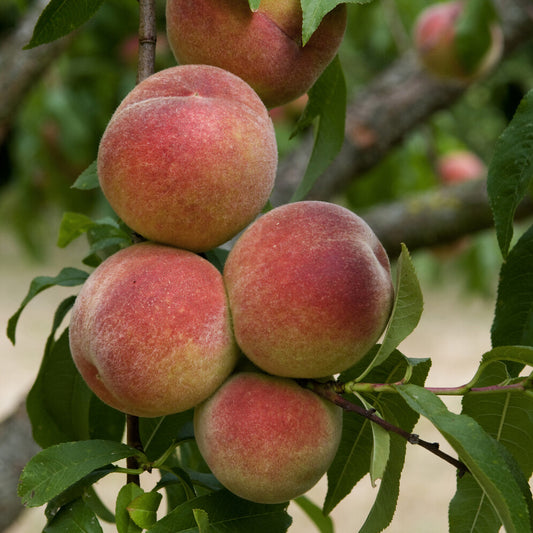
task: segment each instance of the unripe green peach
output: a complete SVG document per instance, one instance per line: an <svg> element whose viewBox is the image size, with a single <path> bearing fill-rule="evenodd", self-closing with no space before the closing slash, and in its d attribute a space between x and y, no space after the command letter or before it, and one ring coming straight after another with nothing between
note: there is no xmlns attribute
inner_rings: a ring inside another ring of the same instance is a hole
<svg viewBox="0 0 533 533"><path fill-rule="evenodd" d="M393 289L388 258L381 244L369 226L357 215L345 208L327 202L303 201L277 207L258 219L242 234L229 254L224 268L224 280L227 287L236 340L243 352L259 367L271 374L288 377L315 378L336 374L358 362L377 341L386 326L393 305Z"/></svg>
<svg viewBox="0 0 533 533"><path fill-rule="evenodd" d="M491 39L490 44L486 52L473 69L469 70L461 62L455 41L457 33L456 28L458 21L464 11L464 2L460 0L454 0L445 2L433 4L429 6L421 12L415 23L414 34L414 44L420 60L427 70L438 77L467 82L472 81L484 75L496 64L500 57L503 49L503 36L500 26L496 24L491 25L490 29Z"/></svg>
<svg viewBox="0 0 533 533"><path fill-rule="evenodd" d="M84 284L73 306L69 332L71 352L76 366L89 386L102 401L123 412L138 416L153 417L184 411L195 406L211 395L231 373L237 361L237 349L232 334L225 290L220 272L206 260L191 252L157 244L146 242L131 246L114 254L97 267Z"/></svg>
<svg viewBox="0 0 533 533"><path fill-rule="evenodd" d="M302 388L292 380L253 372L241 372L230 377L214 395L195 409L194 426L196 441L207 464L220 482L228 489L240 497L259 503L279 503L298 497L314 486L325 473L332 462L339 444L342 430L342 410L309 390Z"/></svg>
<svg viewBox="0 0 533 533"><path fill-rule="evenodd" d="M111 119L100 142L97 164L101 188L115 212L135 231L150 240L198 252L209 250L232 238L256 217L267 201L273 186L277 165L277 148L273 124L263 103L249 85L236 76L216 67L204 65L190 65L167 69L150 76L134 88L122 102Z"/></svg>
<svg viewBox="0 0 533 533"><path fill-rule="evenodd" d="M251 11L247 0L167 0L166 9L167 38L179 64L209 64L221 67L240 76L254 88L268 107L279 106L300 96L308 90L334 57L342 41L346 24L346 6L342 3L325 16L318 28L306 44L302 47L302 10L299 0L262 0L257 11Z"/></svg>

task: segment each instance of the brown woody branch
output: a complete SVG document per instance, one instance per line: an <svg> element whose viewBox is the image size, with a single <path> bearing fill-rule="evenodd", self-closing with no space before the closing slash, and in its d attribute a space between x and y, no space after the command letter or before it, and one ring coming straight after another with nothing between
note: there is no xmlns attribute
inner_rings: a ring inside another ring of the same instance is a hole
<svg viewBox="0 0 533 533"><path fill-rule="evenodd" d="M493 226L493 215L488 202L485 178L437 189L392 203L376 206L361 215L373 229L385 248L390 257L397 257L400 252L400 244L404 243L410 251L453 242L464 236L478 232ZM533 201L529 196L519 206L516 213L516 219L521 219L533 215Z"/></svg>
<svg viewBox="0 0 533 533"><path fill-rule="evenodd" d="M456 468L460 477L469 471L464 463L444 452L440 449L438 443L433 443L423 440L416 434L408 432L399 427L394 425L378 416L375 409L366 409L344 398L336 389L340 385L342 390L342 384L335 382L329 382L323 383L310 380L302 381L302 385L309 388L319 395L337 405L345 410L357 413L391 433L395 433L411 444L419 445Z"/></svg>

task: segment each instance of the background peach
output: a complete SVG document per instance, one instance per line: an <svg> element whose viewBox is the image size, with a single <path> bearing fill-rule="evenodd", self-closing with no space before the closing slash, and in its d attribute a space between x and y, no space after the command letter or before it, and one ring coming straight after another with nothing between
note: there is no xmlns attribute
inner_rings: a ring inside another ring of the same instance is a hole
<svg viewBox="0 0 533 533"><path fill-rule="evenodd" d="M275 107L293 100L307 91L334 57L342 41L346 25L346 7L343 3L326 15L319 27L307 43L302 48L302 12L299 0L262 0L257 11L251 11L247 0L167 0L166 19L168 41L179 64L203 63L215 65L231 71L246 80L257 92L267 107Z"/></svg>
<svg viewBox="0 0 533 533"><path fill-rule="evenodd" d="M330 466L340 442L342 426L342 410L309 390L302 388L292 380L258 373L244 372L233 375L209 400L196 408L194 418L195 435L201 453L217 479L227 488L239 496L260 503L280 503L301 495L314 486Z"/></svg>
<svg viewBox="0 0 533 533"><path fill-rule="evenodd" d="M277 165L277 148L273 125L266 108L252 89L237 76L216 67L201 65L190 65L163 70L146 79L133 89L116 110L101 139L98 155L98 174L102 190L115 212L134 230L147 239L199 252L211 249L230 239L254 219L266 203L273 187Z"/></svg>
<svg viewBox="0 0 533 533"><path fill-rule="evenodd" d="M385 328L393 304L393 289L388 258L379 240L363 220L348 209L327 202L305 201L277 207L255 221L241 236L229 254L224 272L237 343L248 358L265 371L275 375L305 378L317 378L341 372L354 364L373 346Z"/></svg>
<svg viewBox="0 0 533 533"><path fill-rule="evenodd" d="M464 3L459 0L431 4L421 12L416 21L414 31L414 44L421 62L434 75L445 78L455 79L461 81L471 81L487 73L500 58L503 47L503 37L501 29L497 24L493 24L490 29L491 35L491 43L485 54L471 72L462 64L455 44L456 32L456 26L464 8Z"/></svg>
<svg viewBox="0 0 533 533"><path fill-rule="evenodd" d="M111 256L94 271L82 287L74 305L70 326L70 345L74 362L90 388L106 403L119 410L138 416L153 417L184 411L203 401L227 378L236 363L237 351L231 330L229 313L221 273L207 261L191 252L147 242L134 245Z"/></svg>

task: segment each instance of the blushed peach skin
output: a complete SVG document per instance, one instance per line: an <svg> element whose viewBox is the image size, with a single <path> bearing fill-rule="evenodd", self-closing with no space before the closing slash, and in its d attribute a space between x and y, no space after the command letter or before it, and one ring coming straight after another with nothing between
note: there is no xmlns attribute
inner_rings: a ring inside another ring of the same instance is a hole
<svg viewBox="0 0 533 533"><path fill-rule="evenodd" d="M112 208L126 224L146 239L198 252L210 250L232 238L256 217L267 202L274 183L277 165L277 147L273 125L266 108L252 89L238 77L219 68L203 65L190 65L167 69L153 75L136 86L122 102L111 119L100 142L97 163L100 185Z"/></svg>
<svg viewBox="0 0 533 533"><path fill-rule="evenodd" d="M327 202L306 201L278 206L255 221L240 237L228 256L224 271L224 280L227 288L236 339L244 354L261 369L274 375L302 378L317 378L339 373L359 361L375 343L384 331L393 305L393 289L388 258L379 240L363 220L348 209Z"/></svg>
<svg viewBox="0 0 533 533"><path fill-rule="evenodd" d="M148 242L137 244L118 252L103 262L86 281L77 297L72 313L69 332L71 352L76 366L89 386L102 401L123 412L137 416L156 417L190 409L210 396L232 371L237 361L237 350L231 330L228 306L221 275L209 262L191 252Z"/></svg>
<svg viewBox="0 0 533 533"><path fill-rule="evenodd" d="M420 60L427 70L438 77L467 82L475 80L488 72L500 58L503 47L503 39L501 28L494 23L491 27L491 44L485 55L473 71L469 71L461 64L455 43L456 31L456 26L464 8L463 2L453 0L431 5L422 11L415 22L414 33L414 43Z"/></svg>
<svg viewBox="0 0 533 533"><path fill-rule="evenodd" d="M241 497L259 503L279 503L298 497L314 486L327 470L333 460L339 444L342 430L342 410L291 380L258 373L243 372L234 375L208 400L195 409L194 419L195 437L202 455L218 480L229 490Z"/></svg>
<svg viewBox="0 0 533 533"><path fill-rule="evenodd" d="M281 105L297 98L309 89L334 57L342 41L346 25L346 7L343 3L326 15L319 27L307 43L302 48L302 12L299 0L262 0L257 11L251 11L247 0L167 0L166 9L167 38L179 64L197 63L216 65L240 76L253 87L269 108Z"/></svg>

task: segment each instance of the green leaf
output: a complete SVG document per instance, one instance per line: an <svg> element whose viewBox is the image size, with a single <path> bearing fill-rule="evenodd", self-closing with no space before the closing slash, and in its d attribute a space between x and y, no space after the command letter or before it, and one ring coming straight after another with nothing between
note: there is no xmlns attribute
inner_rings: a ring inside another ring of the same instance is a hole
<svg viewBox="0 0 533 533"><path fill-rule="evenodd" d="M423 298L422 293L415 269L406 246L402 243L402 248L397 267L397 279L394 304L391 316L381 345L367 369L356 379L360 382L373 367L380 365L417 326L423 311Z"/></svg>
<svg viewBox="0 0 533 533"><path fill-rule="evenodd" d="M208 533L209 529L209 518L207 512L202 509L193 509L193 515L197 525L198 525L198 533Z"/></svg>
<svg viewBox="0 0 533 533"><path fill-rule="evenodd" d="M370 471L373 438L370 426L371 422L356 413L345 411L343 415L343 430L339 447L335 458L328 472L328 489L324 505L324 512L328 515L342 499L349 494L358 481ZM368 377L372 382L379 383L397 382L403 378L408 367L413 366L412 379L414 383L423 384L429 370L430 360L408 360L399 351L395 351L382 365L373 368ZM418 414L409 409L404 401L396 395L381 394L365 395L366 402L379 407L381 411L389 413L402 423L401 427L410 432L418 418ZM388 515L391 502L393 514L399 488L399 476L402 470L401 465L395 478L391 467L397 466L389 463L380 486L375 514L379 516L380 521L390 522L392 514ZM391 454L403 463L406 442L391 441ZM348 382L353 374L357 375L368 365L363 361L360 366L356 366L341 374L339 380L343 382ZM353 395L346 395L350 401L360 404L359 399ZM396 494L396 499L384 501L390 494ZM381 495L387 493L387 497Z"/></svg>
<svg viewBox="0 0 533 533"><path fill-rule="evenodd" d="M301 4L303 13L302 38L302 43L305 45L318 27L324 16L338 5L344 3L366 4L373 0L301 0Z"/></svg>
<svg viewBox="0 0 533 533"><path fill-rule="evenodd" d="M82 190L89 190L94 189L99 187L99 181L97 171L97 161L95 160L82 172L71 187L72 188Z"/></svg>
<svg viewBox="0 0 533 533"><path fill-rule="evenodd" d="M395 434L391 434L389 459L373 505L359 533L378 533L385 529L392 521L395 511L399 494L401 477L405 460L407 441ZM379 406L385 420L411 433L420 415L408 407L404 400L395 395L381 394L376 397L375 403ZM412 360L406 360L412 369L412 382L421 385L426 381L431 364L430 360ZM404 373L404 365L402 362L396 369L390 368L390 380ZM399 363L405 358L398 352L394 356ZM393 363L394 359L392 358L382 367L387 367L389 363ZM374 377L380 379L382 375L378 374Z"/></svg>
<svg viewBox="0 0 533 533"><path fill-rule="evenodd" d="M520 239L512 249L501 268L498 289L498 293L491 333L492 346L508 346L512 345L533 346L533 227L531 227Z"/></svg>
<svg viewBox="0 0 533 533"><path fill-rule="evenodd" d="M115 523L115 518L114 514L110 511L100 498L92 486L86 488L83 498L85 502L91 509L95 513L97 517L109 523Z"/></svg>
<svg viewBox="0 0 533 533"><path fill-rule="evenodd" d="M26 404L28 413L32 426L34 440L43 448L62 442L89 439L89 413L90 401L92 394L74 365L70 352L69 345L68 330L66 328L56 343L50 339L46 346L45 351L36 380L28 394Z"/></svg>
<svg viewBox="0 0 533 533"><path fill-rule="evenodd" d="M370 424L372 432L373 441L369 472L372 487L376 487L376 481L382 478L385 471L390 454L390 434L383 428L375 423ZM362 398L361 399L364 406L367 410L374 408ZM376 415L383 419L383 417L376 408Z"/></svg>
<svg viewBox="0 0 533 533"><path fill-rule="evenodd" d="M529 451L533 446L533 399L523 394L510 393L504 394L467 394L463 399L463 413L473 417L489 435L505 445L516 461L517 467L521 471L522 483L526 488L522 492L531 509L531 495L526 481L533 472L533 459ZM501 523L484 492L471 476L464 476L457 482L457 491L450 504L449 512L451 533L458 533L462 531L483 532L498 531ZM509 376L505 365L497 360L484 369L476 385L482 387L499 384L508 380ZM471 510L464 515L466 507Z"/></svg>
<svg viewBox="0 0 533 533"><path fill-rule="evenodd" d="M430 420L451 445L468 468L470 472L490 500L505 528L507 533L516 533L530 531L530 520L528 507L519 484L509 466L507 460L497 441L490 437L475 420L464 414L455 414L449 411L445 405L437 396L423 388L415 385L402 385L396 387L401 396L405 399L409 406Z"/></svg>
<svg viewBox="0 0 533 533"><path fill-rule="evenodd" d="M121 244L124 240L124 246L130 245L132 241L130 234L123 229L118 222L109 217L94 221L89 216L74 212L65 212L63 216L60 227L57 244L59 248L64 248L74 240L83 234L87 233L88 240L95 251L104 247L100 242L112 240L112 243L106 242L105 246L108 246L116 241Z"/></svg>
<svg viewBox="0 0 533 533"><path fill-rule="evenodd" d="M104 0L85 0L82 2L74 2L71 0L50 0L49 4L45 8L40 16L34 29L32 37L25 49L33 48L39 45L53 41L70 33L76 29L92 17Z"/></svg>
<svg viewBox="0 0 533 533"><path fill-rule="evenodd" d="M292 197L290 201L298 201L303 199L308 193L317 179L326 169L341 149L344 139L346 103L346 83L338 55L324 71L320 77L309 91L309 101L296 126L295 132L305 128L315 121L315 134L314 145L304 177Z"/></svg>
<svg viewBox="0 0 533 533"><path fill-rule="evenodd" d="M160 493L152 491L140 495L134 498L127 507L127 510L132 521L138 526L143 529L148 529L156 523L157 519L157 513L162 497Z"/></svg>
<svg viewBox="0 0 533 533"><path fill-rule="evenodd" d="M144 455L137 450L124 444L110 441L98 440L71 442L58 444L41 451L32 458L24 468L19 482L18 493L24 504L33 507L40 506L58 495L72 485L94 470L124 458L135 456L144 461Z"/></svg>
<svg viewBox="0 0 533 533"><path fill-rule="evenodd" d="M83 498L92 510L96 513L93 503L95 503L98 498L91 486L110 473L114 472L117 467L113 466L107 466L103 468L96 469L73 484L51 500L49 502L45 510L45 514L50 522L64 506L73 501L79 498ZM114 520L112 513L111 520ZM100 501L102 507L103 505Z"/></svg>
<svg viewBox="0 0 533 533"><path fill-rule="evenodd" d="M482 355L482 363L488 363L496 361L510 361L530 366L533 366L533 347L525 346L499 346ZM476 386L480 386L477 383Z"/></svg>
<svg viewBox="0 0 533 533"><path fill-rule="evenodd" d="M140 533L143 529L135 523L131 518L128 509L128 507L134 499L144 494L144 490L136 484L130 482L122 487L119 492L117 497L115 511L115 515L117 531L119 533Z"/></svg>
<svg viewBox="0 0 533 533"><path fill-rule="evenodd" d="M259 7L260 4L260 0L249 0L249 4L250 8L252 11L256 11Z"/></svg>
<svg viewBox="0 0 533 533"><path fill-rule="evenodd" d="M323 511L326 515L330 513L340 501L350 493L355 485L369 472L372 449L372 431L370 427L371 422L359 415L349 411L344 411L342 432L340 444L334 459L327 473L328 483L328 488L323 507ZM355 397L350 396L350 401L360 404Z"/></svg>
<svg viewBox="0 0 533 533"><path fill-rule="evenodd" d="M305 496L300 496L293 501L303 510L316 526L320 533L334 533L334 529L333 522L330 517L326 516L320 508Z"/></svg>
<svg viewBox="0 0 533 533"><path fill-rule="evenodd" d="M464 8L457 22L455 29L455 39L454 44L457 51L459 61L467 74L471 74L476 71L485 55L488 51L492 42L491 27L496 17L494 6L490 0L470 0L464 4Z"/></svg>
<svg viewBox="0 0 533 533"><path fill-rule="evenodd" d="M92 394L90 402L89 417L89 424L90 438L95 439L112 440L120 442L124 434L124 429L126 421L126 415L102 402L95 394Z"/></svg>
<svg viewBox="0 0 533 533"><path fill-rule="evenodd" d="M86 503L82 499L77 499L62 507L52 521L47 524L42 533L102 533L102 529L94 513Z"/></svg>
<svg viewBox="0 0 533 533"><path fill-rule="evenodd" d="M54 277L44 276L40 276L33 279L28 292L15 314L9 319L7 327L7 335L13 344L15 344L15 335L17 323L22 312L28 303L37 295L44 290L54 286L75 286L83 284L90 274L75 268L67 267L62 269L58 275Z"/></svg>
<svg viewBox="0 0 533 533"><path fill-rule="evenodd" d="M193 511L201 509L209 515L209 533L249 533L253 531L267 531L271 533L285 533L293 520L286 512L287 504L258 504L239 498L228 491L223 490L195 498L184 503L176 508L160 520L150 529L148 533L199 533L199 528Z"/></svg>
<svg viewBox="0 0 533 533"><path fill-rule="evenodd" d="M533 176L533 90L530 90L523 98L511 122L501 135L496 143L493 157L488 168L487 186L489 201L493 213L498 241L503 256L507 257L513 234L513 221L516 209L526 194L531 184Z"/></svg>
<svg viewBox="0 0 533 533"><path fill-rule="evenodd" d="M63 248L67 246L71 242L88 231L88 229L94 225L94 223L92 219L84 214L72 212L67 212L63 214L60 226L57 244L58 247Z"/></svg>
<svg viewBox="0 0 533 533"><path fill-rule="evenodd" d="M193 438L193 416L194 410L192 409L184 412L162 417L150 418L139 418L139 424L140 434L145 453L150 460L155 461L174 443Z"/></svg>
<svg viewBox="0 0 533 533"><path fill-rule="evenodd" d="M225 262L230 251L222 248L216 248L211 250L204 253L205 258L211 263L222 273L224 268Z"/></svg>

